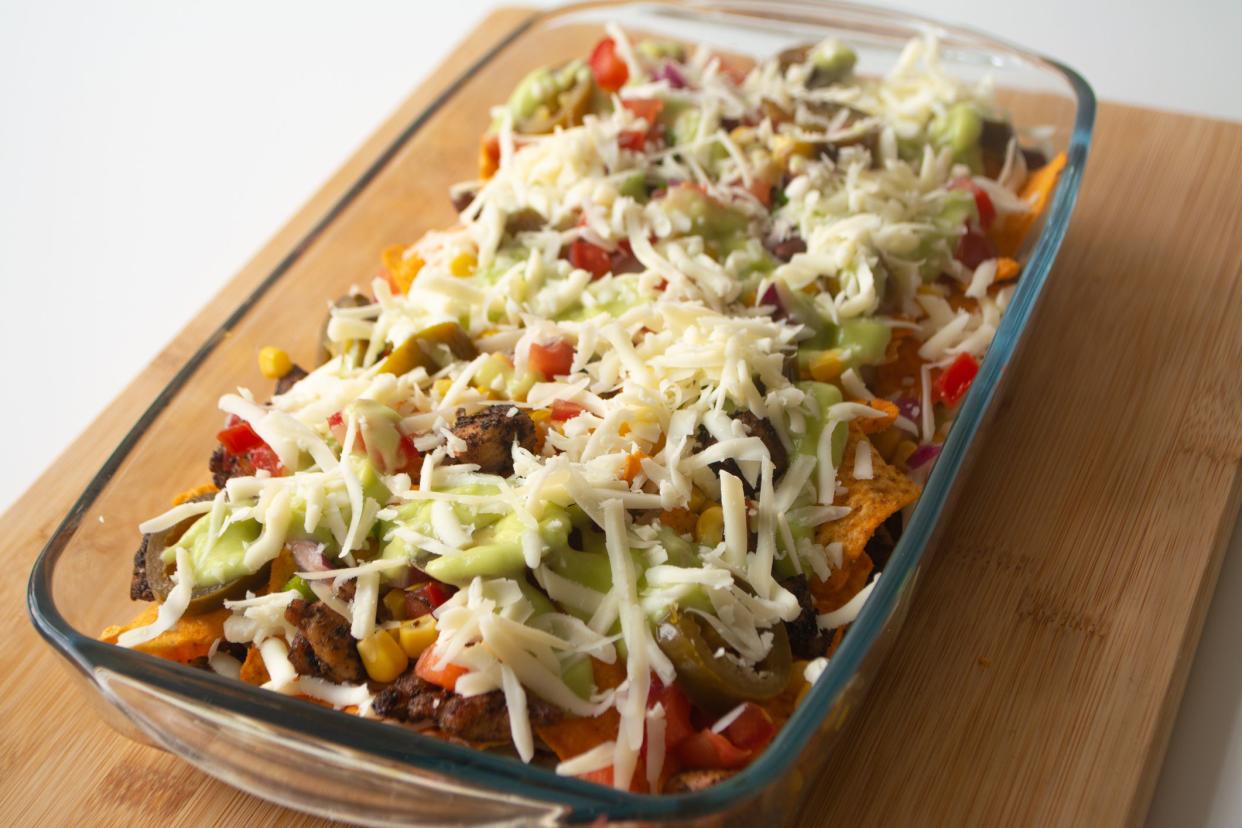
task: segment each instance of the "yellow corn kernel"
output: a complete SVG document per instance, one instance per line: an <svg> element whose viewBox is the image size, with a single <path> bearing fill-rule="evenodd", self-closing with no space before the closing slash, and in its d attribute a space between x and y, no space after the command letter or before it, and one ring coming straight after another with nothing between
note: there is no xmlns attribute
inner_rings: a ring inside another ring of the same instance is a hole
<svg viewBox="0 0 1242 828"><path fill-rule="evenodd" d="M701 513L706 508L707 504L706 497L700 489L696 486L691 489L689 505L690 510L697 513Z"/></svg>
<svg viewBox="0 0 1242 828"><path fill-rule="evenodd" d="M418 657L435 642L438 634L435 618L428 614L415 619L403 622L397 629L401 648L408 658L413 659Z"/></svg>
<svg viewBox="0 0 1242 828"><path fill-rule="evenodd" d="M269 379L278 379L286 375L292 367L292 361L288 354L282 349L268 345L260 350L258 358L259 367L262 374Z"/></svg>
<svg viewBox="0 0 1242 828"><path fill-rule="evenodd" d="M441 378L434 383L433 387L435 392L439 397L443 398L448 391L452 384L452 380L445 378Z"/></svg>
<svg viewBox="0 0 1242 828"><path fill-rule="evenodd" d="M550 419L551 413L548 409L536 409L530 411L529 415L532 421L536 424L542 423L547 421Z"/></svg>
<svg viewBox="0 0 1242 828"><path fill-rule="evenodd" d="M409 658L403 648L397 644L386 630L378 629L357 643L357 649L367 673L372 680L380 682L392 682L408 668Z"/></svg>
<svg viewBox="0 0 1242 828"><path fill-rule="evenodd" d="M810 157L813 153L813 147L807 142L798 140L788 135L778 134L772 138L772 152L774 160L781 164L785 164L794 156Z"/></svg>
<svg viewBox="0 0 1242 828"><path fill-rule="evenodd" d="M382 597L382 603L387 610L389 619L402 620L406 618L406 610L405 595L404 590L394 589L389 591Z"/></svg>
<svg viewBox="0 0 1242 828"><path fill-rule="evenodd" d="M839 350L834 349L824 352L817 356L811 361L809 366L812 379L821 382L833 382L838 379L845 370L846 366Z"/></svg>
<svg viewBox="0 0 1242 828"><path fill-rule="evenodd" d="M711 547L718 545L723 539L724 520L723 511L720 506L714 505L704 510L699 516L695 528L695 536L699 543Z"/></svg>
<svg viewBox="0 0 1242 828"><path fill-rule="evenodd" d="M905 464L913 452L916 450L917 446L913 441L907 440L902 440L895 448L891 459L891 463L896 466L904 468Z"/></svg>
<svg viewBox="0 0 1242 828"><path fill-rule="evenodd" d="M463 252L454 257L450 262L450 271L454 276L461 277L466 277L473 274L477 266L477 258L473 253L467 252Z"/></svg>

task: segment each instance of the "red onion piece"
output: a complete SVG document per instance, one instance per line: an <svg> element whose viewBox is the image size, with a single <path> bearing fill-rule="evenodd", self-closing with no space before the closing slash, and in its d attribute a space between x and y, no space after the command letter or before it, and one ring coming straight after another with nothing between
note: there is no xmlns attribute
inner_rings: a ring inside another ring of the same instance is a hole
<svg viewBox="0 0 1242 828"><path fill-rule="evenodd" d="M334 568L323 553L322 545L310 540L297 540L289 543L290 551L300 571L314 572L321 571L328 571Z"/></svg>
<svg viewBox="0 0 1242 828"><path fill-rule="evenodd" d="M907 469L914 470L924 465L935 458L940 452L941 446L934 444L922 444L913 451L907 461Z"/></svg>
<svg viewBox="0 0 1242 828"><path fill-rule="evenodd" d="M654 75L654 80L666 80L673 89L683 89L688 85L684 76L678 68L671 62L665 62L661 68Z"/></svg>
<svg viewBox="0 0 1242 828"><path fill-rule="evenodd" d="M898 408L901 415L912 422L917 424L921 415L921 402L909 397L899 397L894 401Z"/></svg>
<svg viewBox="0 0 1242 828"><path fill-rule="evenodd" d="M764 306L769 306L774 308L773 317L777 319L783 319L788 317L788 311L786 305L778 288L779 283L775 282L768 285L760 297L758 304Z"/></svg>

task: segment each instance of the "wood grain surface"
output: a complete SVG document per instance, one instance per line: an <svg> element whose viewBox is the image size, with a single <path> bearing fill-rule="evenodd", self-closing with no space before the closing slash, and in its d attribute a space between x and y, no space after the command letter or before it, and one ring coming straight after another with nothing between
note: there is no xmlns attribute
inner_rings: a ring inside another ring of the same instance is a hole
<svg viewBox="0 0 1242 828"><path fill-rule="evenodd" d="M1233 520L1242 499L1242 385L1235 376L1242 359L1242 206L1233 183L1242 178L1242 126L1105 104L1101 109L1081 201L1031 333L935 560L928 567L899 642L801 812L801 824L1115 825L1142 822ZM16 576L0 584L0 675L8 676L0 702L0 825L306 825L322 823L239 793L166 754L117 737L66 680L65 666L31 629L24 607L24 573L92 474L173 374L430 100L527 13L506 9L491 16L186 328L0 520L0 551ZM327 245L347 247L350 226L366 217L350 214ZM128 573L111 566L100 588L119 589ZM252 319L238 337L261 337L263 308ZM425 216L430 226L445 216L438 206ZM211 406L210 396L183 404Z"/></svg>

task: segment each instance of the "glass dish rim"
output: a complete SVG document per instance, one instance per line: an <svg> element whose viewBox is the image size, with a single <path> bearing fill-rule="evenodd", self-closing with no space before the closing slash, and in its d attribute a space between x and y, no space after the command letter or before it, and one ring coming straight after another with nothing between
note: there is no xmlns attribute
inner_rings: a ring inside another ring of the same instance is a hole
<svg viewBox="0 0 1242 828"><path fill-rule="evenodd" d="M136 421L66 514L36 559L28 584L27 607L35 628L58 652L89 677L101 667L182 697L196 689L195 698L228 712L323 738L334 747L366 754L543 804L569 807L573 818L646 819L718 812L755 794L788 768L826 719L833 702L848 685L884 628L922 559L980 425L991 408L1001 377L1025 331L1064 237L1078 192L1092 135L1097 100L1090 86L1075 70L1055 60L967 27L909 14L844 2L801 0L760 3L755 0L639 0L635 2L577 2L531 12L475 60L414 116L189 358ZM974 45L1007 52L1061 76L1075 96L1076 110L1064 169L1018 287L890 561L860 615L819 680L758 760L730 779L695 793L650 795L613 790L500 755L444 742L409 730L305 703L190 667L98 641L75 630L60 613L52 597L52 577L57 560L73 538L84 515L155 420L238 323L437 112L475 74L527 32L543 22L609 7L667 7L687 15L780 9L791 14L836 10L969 37Z"/></svg>

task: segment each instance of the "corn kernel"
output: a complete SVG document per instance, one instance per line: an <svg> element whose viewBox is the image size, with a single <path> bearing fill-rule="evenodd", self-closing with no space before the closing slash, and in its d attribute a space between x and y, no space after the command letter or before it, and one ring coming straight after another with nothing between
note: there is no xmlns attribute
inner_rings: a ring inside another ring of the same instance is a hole
<svg viewBox="0 0 1242 828"><path fill-rule="evenodd" d="M288 354L282 349L268 345L260 350L258 358L259 367L262 374L269 379L278 379L286 375L292 367L292 362Z"/></svg>
<svg viewBox="0 0 1242 828"><path fill-rule="evenodd" d="M415 619L403 622L398 628L398 634L402 650L411 659L418 657L435 642L438 634L435 618L429 614Z"/></svg>
<svg viewBox="0 0 1242 828"><path fill-rule="evenodd" d="M722 507L714 505L706 509L699 515L695 528L695 536L699 543L707 546L714 547L723 541L724 519Z"/></svg>
<svg viewBox="0 0 1242 828"><path fill-rule="evenodd" d="M467 252L463 252L454 257L450 262L450 271L454 276L461 277L466 277L473 274L477 266L477 258L473 253Z"/></svg>
<svg viewBox="0 0 1242 828"><path fill-rule="evenodd" d="M435 392L439 397L443 398L448 391L452 384L452 380L445 378L441 378L434 383L433 387Z"/></svg>
<svg viewBox="0 0 1242 828"><path fill-rule="evenodd" d="M382 603L388 612L388 617L397 620L404 620L406 616L406 608L405 595L404 590L394 589L389 591L382 597Z"/></svg>
<svg viewBox="0 0 1242 828"><path fill-rule="evenodd" d="M402 647L397 644L386 630L378 629L357 644L357 649L365 670L372 680L380 682L392 682L408 668L409 657Z"/></svg>
<svg viewBox="0 0 1242 828"><path fill-rule="evenodd" d="M821 382L832 382L838 379L845 370L846 366L844 361L841 357L840 351L835 349L826 351L812 359L809 366L812 379Z"/></svg>
<svg viewBox="0 0 1242 828"><path fill-rule="evenodd" d="M690 496L689 505L690 510L697 513L701 513L707 506L707 502L706 497L700 489L696 486L691 488L691 492Z"/></svg>
<svg viewBox="0 0 1242 828"><path fill-rule="evenodd" d="M798 140L788 135L778 134L772 138L772 146L773 158L779 163L783 164L789 161L794 156L810 157L813 153L813 146L807 142Z"/></svg>
<svg viewBox="0 0 1242 828"><path fill-rule="evenodd" d="M545 422L549 420L551 416L550 410L546 409L536 409L530 411L529 415L532 421L537 425Z"/></svg>

